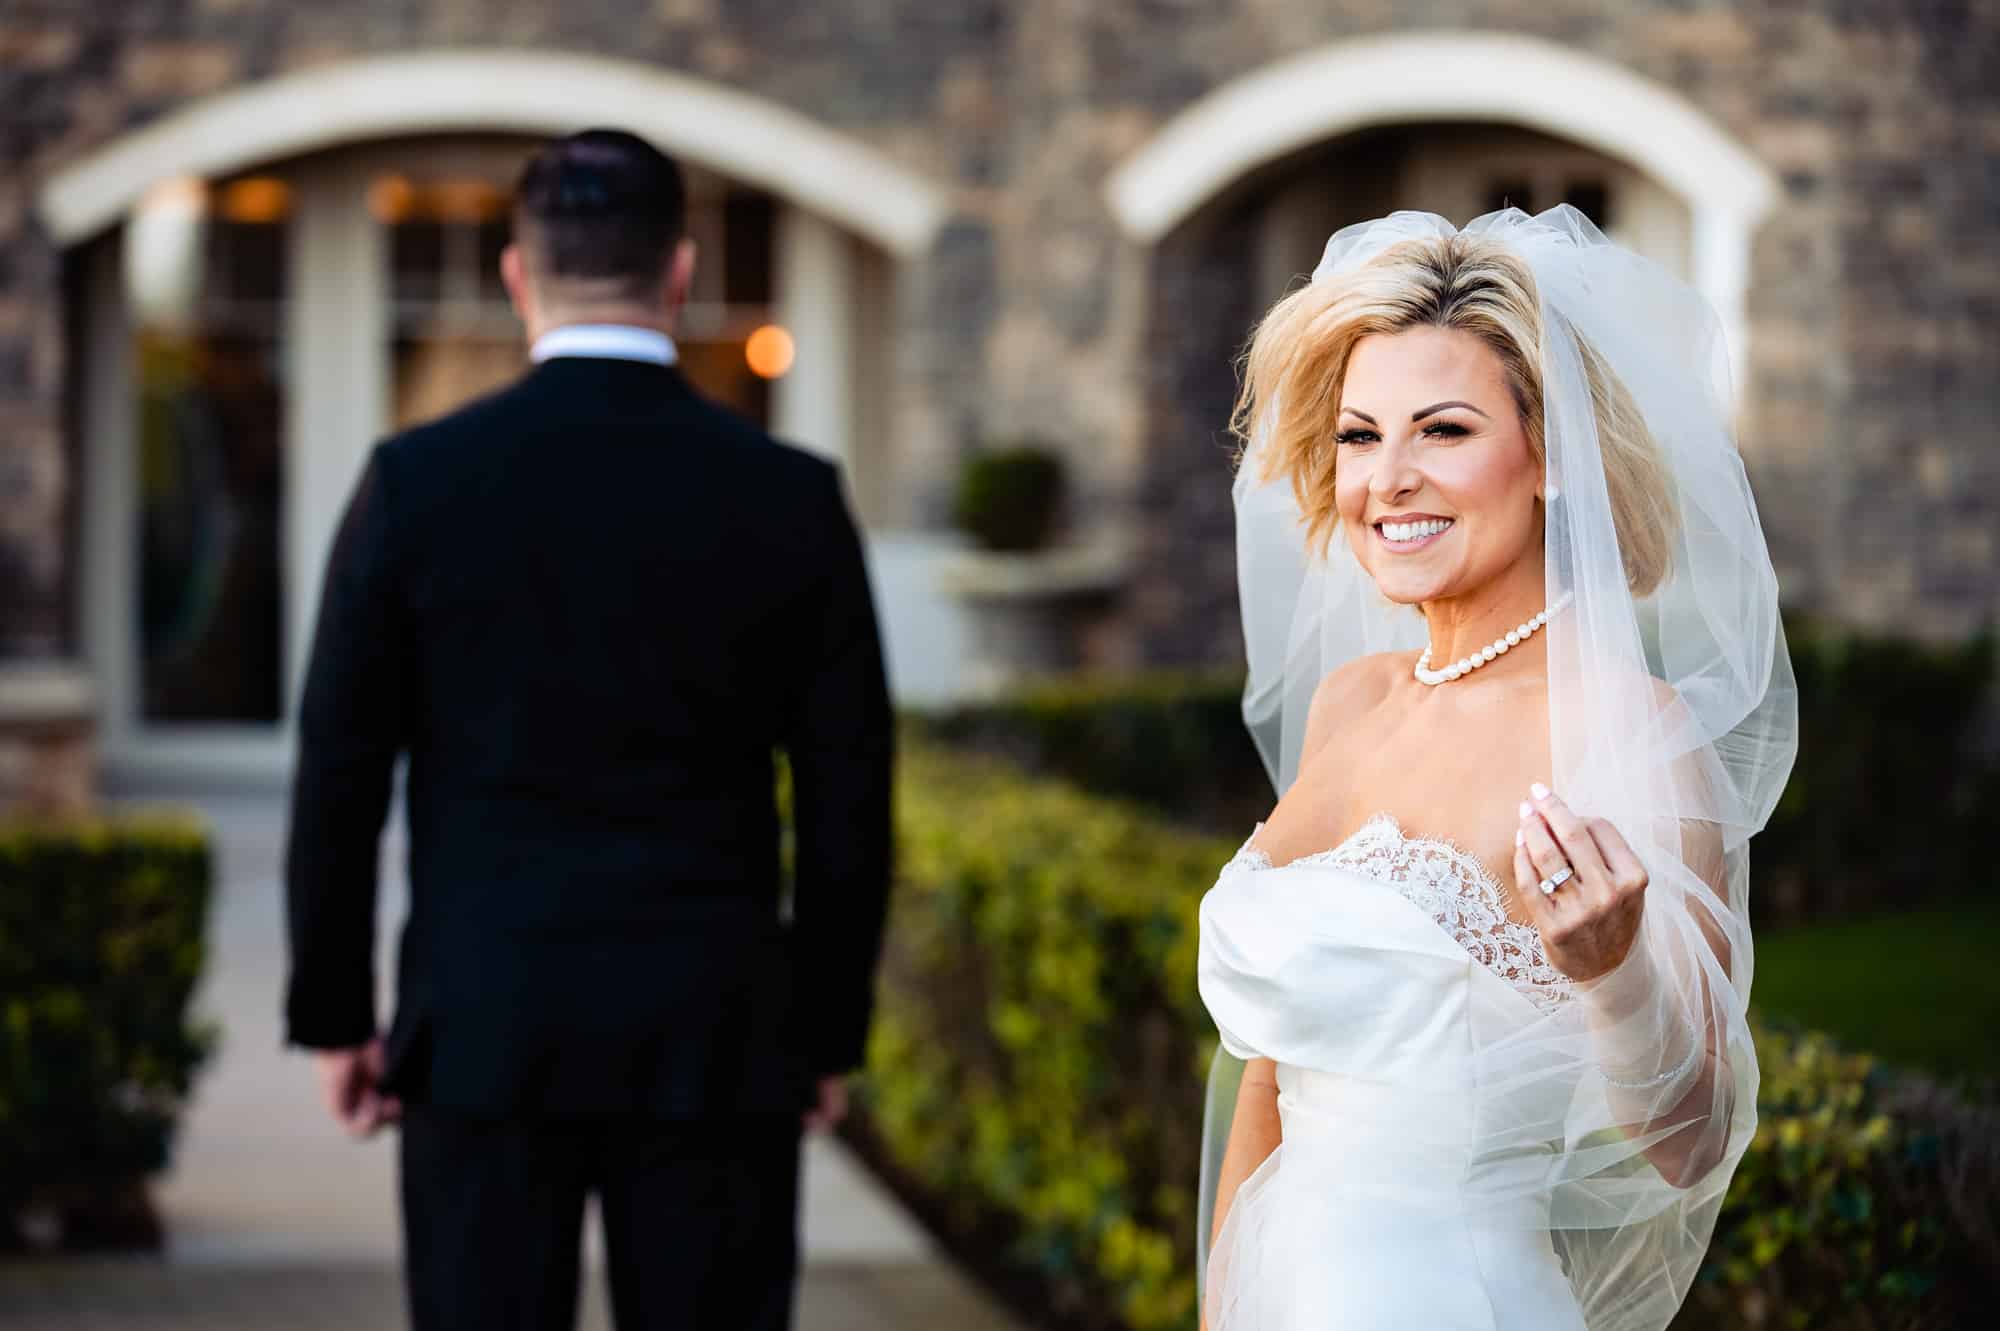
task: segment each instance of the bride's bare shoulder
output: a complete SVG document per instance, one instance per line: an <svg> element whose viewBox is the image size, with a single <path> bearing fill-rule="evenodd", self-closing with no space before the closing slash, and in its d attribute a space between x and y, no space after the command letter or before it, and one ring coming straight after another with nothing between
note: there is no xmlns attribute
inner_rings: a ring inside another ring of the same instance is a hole
<svg viewBox="0 0 2000 1331"><path fill-rule="evenodd" d="M1316 690L1314 706L1324 697L1330 705L1365 706L1381 700L1395 682L1409 673L1418 655L1415 650L1374 653L1351 660L1324 676Z"/></svg>
<svg viewBox="0 0 2000 1331"><path fill-rule="evenodd" d="M1418 653L1412 651L1378 653L1352 659L1325 675L1316 687L1308 712L1302 756L1316 753L1331 736L1333 728L1343 721L1351 721L1380 702L1388 693L1394 681L1409 670Z"/></svg>

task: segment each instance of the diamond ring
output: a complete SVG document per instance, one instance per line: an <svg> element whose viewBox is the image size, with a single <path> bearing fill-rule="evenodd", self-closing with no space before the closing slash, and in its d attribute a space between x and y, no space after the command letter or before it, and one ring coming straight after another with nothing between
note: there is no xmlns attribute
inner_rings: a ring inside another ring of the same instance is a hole
<svg viewBox="0 0 2000 1331"><path fill-rule="evenodd" d="M1552 894L1556 888L1573 876L1572 868L1566 865L1550 876L1540 880L1539 886L1544 895Z"/></svg>

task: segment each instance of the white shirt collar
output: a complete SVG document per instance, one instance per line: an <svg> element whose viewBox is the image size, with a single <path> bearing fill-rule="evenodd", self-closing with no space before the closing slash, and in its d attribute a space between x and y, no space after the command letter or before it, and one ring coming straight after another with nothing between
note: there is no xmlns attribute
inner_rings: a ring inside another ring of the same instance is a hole
<svg viewBox="0 0 2000 1331"><path fill-rule="evenodd" d="M530 349L530 358L535 364L556 357L582 357L632 360L672 367L678 360L678 349L671 337L655 329L619 324L572 324L551 329L536 340Z"/></svg>

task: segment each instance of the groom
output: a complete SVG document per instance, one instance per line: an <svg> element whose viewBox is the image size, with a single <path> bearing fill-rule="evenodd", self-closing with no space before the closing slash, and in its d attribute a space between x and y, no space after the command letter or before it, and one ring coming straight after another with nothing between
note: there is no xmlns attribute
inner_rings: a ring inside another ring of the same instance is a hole
<svg viewBox="0 0 2000 1331"><path fill-rule="evenodd" d="M863 556L835 468L703 400L677 369L673 334L695 264L679 168L634 135L595 129L548 145L525 166L502 276L532 341L532 368L511 387L377 446L352 497L329 560L302 708L287 865L291 973L285 1011L290 1042L314 1050L332 1113L357 1137L398 1121L410 1315L417 1331L571 1328L585 1196L595 1194L604 1225L613 1306L619 1328L785 1328L793 1295L800 1126L830 1125L845 1112L844 1078L861 1060L889 876L890 708ZM410 912L401 940L395 1020L378 1039L373 961L378 842L399 755L407 755ZM790 911L783 910L773 751L783 749L792 777L796 862Z"/></svg>

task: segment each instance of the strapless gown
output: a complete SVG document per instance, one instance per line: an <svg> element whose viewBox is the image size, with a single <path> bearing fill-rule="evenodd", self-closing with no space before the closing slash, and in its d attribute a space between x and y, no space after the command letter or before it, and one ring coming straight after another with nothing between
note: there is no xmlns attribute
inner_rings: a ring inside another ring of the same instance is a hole
<svg viewBox="0 0 2000 1331"><path fill-rule="evenodd" d="M1443 841L1406 836L1392 818L1378 814L1338 847L1275 867L1246 841L1201 903L1199 989L1232 1054L1276 1060L1283 1142L1238 1190L1210 1257L1204 1300L1210 1331L1584 1331L1583 1320L1547 1226L1548 1200L1534 1182L1547 1162L1530 1153L1499 1161L1482 1157L1475 1141L1478 1105L1463 1076L1476 1043L1571 1000L1566 979L1545 960L1536 931L1505 918L1506 892L1476 858ZM1518 1171L1516 1184L1493 1178L1493 1170Z"/></svg>

